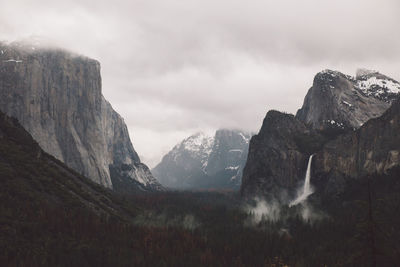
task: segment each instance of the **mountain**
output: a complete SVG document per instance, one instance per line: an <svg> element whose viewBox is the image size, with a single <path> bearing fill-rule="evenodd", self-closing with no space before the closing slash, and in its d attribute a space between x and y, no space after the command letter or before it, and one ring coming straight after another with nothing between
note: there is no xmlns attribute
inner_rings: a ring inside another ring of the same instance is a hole
<svg viewBox="0 0 400 267"><path fill-rule="evenodd" d="M400 84L395 80L377 72L365 70L358 70L356 77L343 74L337 71L326 70L317 74L314 79L313 85L309 90L305 98L302 108L298 110L296 117L305 123L310 125L315 129L324 129L333 126L344 129L357 129L367 121L372 118L381 116L390 106L392 102L400 92Z"/></svg>
<svg viewBox="0 0 400 267"><path fill-rule="evenodd" d="M258 134L253 136L250 141L248 157L243 173L241 191L242 195L249 196L265 195L267 191L269 197L278 199L282 196L283 189L287 190L286 194L293 194L298 185L299 181L303 181L309 155L320 148L325 139L323 136L307 126L293 115L272 110L267 113L262 126Z"/></svg>
<svg viewBox="0 0 400 267"><path fill-rule="evenodd" d="M69 168L61 162L41 149L39 145L32 137L18 122L15 118L11 118L0 111L0 195L2 222L6 224L12 221L8 220L24 221L28 216L40 214L40 211L51 207L60 210L70 210L83 209L94 214L129 219L130 215L121 207L118 200L112 195L111 191L93 182Z"/></svg>
<svg viewBox="0 0 400 267"><path fill-rule="evenodd" d="M313 168L314 183L321 186L320 190L330 195L334 195L344 191L345 180L351 180L374 175L388 175L395 168L400 168L400 129L400 98L392 103L392 105L381 117L372 119L367 122L358 129L339 136L335 139L328 142L315 154Z"/></svg>
<svg viewBox="0 0 400 267"><path fill-rule="evenodd" d="M236 130L221 129L216 131L215 136L209 136L203 133L197 133L187 138L177 145L168 153L164 156L162 160L152 171L155 177L165 186L177 189L238 189L241 182L242 170L247 158L248 144L251 134Z"/></svg>
<svg viewBox="0 0 400 267"><path fill-rule="evenodd" d="M101 89L100 62L56 48L45 48L27 43L16 43L8 44L0 43L0 110L17 119L47 153L52 155L73 169L97 183L116 190L131 188L142 190L157 190L162 188L147 168L140 160L130 140L127 128L122 118L103 97Z"/></svg>
<svg viewBox="0 0 400 267"><path fill-rule="evenodd" d="M399 84L394 80L384 75L370 71L359 71L355 78L333 71L327 70L319 73L315 76L313 85L307 93L303 106L295 116L275 111L268 112L259 133L252 138L250 142L248 159L243 174L241 192L243 196L250 196L261 195L277 199L282 198L293 198L299 186L303 183L310 154L316 154L312 164L313 182L323 184L324 191L340 192L344 179L364 176L378 171L382 172L398 164L397 156L400 144L396 136L395 120L387 119L386 110L397 110L389 107L398 105L395 99L399 94ZM328 180L332 186L325 187ZM379 125L384 128L374 130ZM316 181L317 176L320 182Z"/></svg>

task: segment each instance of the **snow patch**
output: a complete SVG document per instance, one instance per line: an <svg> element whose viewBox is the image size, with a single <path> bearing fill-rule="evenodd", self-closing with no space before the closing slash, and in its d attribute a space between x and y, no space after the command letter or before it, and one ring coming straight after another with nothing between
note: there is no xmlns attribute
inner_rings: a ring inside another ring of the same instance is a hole
<svg viewBox="0 0 400 267"><path fill-rule="evenodd" d="M348 106L348 107L352 107L352 103L351 105L349 102L342 100L342 103Z"/></svg>
<svg viewBox="0 0 400 267"><path fill-rule="evenodd" d="M24 62L21 60L9 59L7 60L2 60L5 62L10 62L20 63Z"/></svg>
<svg viewBox="0 0 400 267"><path fill-rule="evenodd" d="M325 121L322 121L327 123L341 128L344 129L344 124L340 122L336 122L335 120L323 120Z"/></svg>
<svg viewBox="0 0 400 267"><path fill-rule="evenodd" d="M182 146L183 144L184 149L191 152L195 152L204 151L206 154L211 152L212 146L214 139L215 138L207 136L203 133L199 133L197 134L192 136L184 140Z"/></svg>
<svg viewBox="0 0 400 267"><path fill-rule="evenodd" d="M239 134L243 139L246 143L249 143L250 138L245 136L245 135L242 134L244 133L239 132Z"/></svg>
<svg viewBox="0 0 400 267"><path fill-rule="evenodd" d="M395 94L399 94L400 92L400 84L392 80L386 79L382 79L375 77L371 77L366 80L358 80L356 85L358 89L362 91L365 95L378 97L384 94L385 93Z"/></svg>
<svg viewBox="0 0 400 267"><path fill-rule="evenodd" d="M323 74L328 74L333 77L336 77L337 76L337 72L336 71L328 70L330 69L326 69L320 72Z"/></svg>
<svg viewBox="0 0 400 267"><path fill-rule="evenodd" d="M186 151L191 157L196 159L200 159L202 166L203 171L207 167L209 155L211 154L214 143L214 137L209 136L201 132L187 138L173 148L174 149L170 152L173 158L173 161L177 162L182 156L182 151Z"/></svg>
<svg viewBox="0 0 400 267"><path fill-rule="evenodd" d="M238 170L240 166L239 165L237 166L230 166L225 168L225 170Z"/></svg>

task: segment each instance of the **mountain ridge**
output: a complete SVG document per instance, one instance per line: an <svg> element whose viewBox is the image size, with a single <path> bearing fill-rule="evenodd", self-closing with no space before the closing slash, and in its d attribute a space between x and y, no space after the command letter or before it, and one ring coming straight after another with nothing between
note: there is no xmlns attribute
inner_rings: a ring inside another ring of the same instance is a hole
<svg viewBox="0 0 400 267"><path fill-rule="evenodd" d="M307 93L302 108L297 112L296 116L275 111L268 111L259 133L253 137L250 143L248 160L244 170L241 192L243 196L254 196L259 195L279 199L283 193L285 199L294 195L296 190L303 181L308 157L315 153L312 172L318 177L314 182L322 185L324 191L328 192L330 187L333 194L343 191L343 179L371 175L374 171L382 175L381 169L386 170L400 164L398 157L400 142L395 135L396 127L386 120L387 113L399 104L400 83L378 72L365 72L359 74L358 81L368 81L371 77L375 80L389 80L396 84L396 91L387 93L389 89L370 84L363 89L356 86L356 78L335 71L325 70L316 75L312 86ZM363 154L363 165L358 167L367 171L354 171L355 158ZM364 148L354 149L354 142L364 144ZM377 126L380 122L379 129L368 128L374 121ZM375 143L375 153L367 150ZM325 187L328 180L331 186ZM368 132L360 137L356 135ZM377 142L382 138L386 142ZM388 163L383 163L385 156ZM378 132L384 130L380 136ZM372 93L368 93L370 88Z"/></svg>
<svg viewBox="0 0 400 267"><path fill-rule="evenodd" d="M308 91L304 99L303 105L296 113L297 118L307 124L310 124L313 128L322 130L326 128L329 123L343 129L357 129L368 120L371 118L378 117L390 107L391 103L400 92L400 83L378 72L361 73L356 77L349 76L337 71L328 70L324 70L315 75L312 87Z"/></svg>
<svg viewBox="0 0 400 267"><path fill-rule="evenodd" d="M186 138L181 142L174 146L172 150L165 155L162 160L152 171L154 174L165 186L180 189L195 189L238 188L240 184L242 169L247 156L247 148L250 134L239 130L220 129L212 136L200 132Z"/></svg>

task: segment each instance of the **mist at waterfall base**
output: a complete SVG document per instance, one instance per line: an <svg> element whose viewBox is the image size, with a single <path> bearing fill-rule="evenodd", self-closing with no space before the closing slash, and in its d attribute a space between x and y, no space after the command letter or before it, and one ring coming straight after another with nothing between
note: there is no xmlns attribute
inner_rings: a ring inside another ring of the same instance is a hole
<svg viewBox="0 0 400 267"><path fill-rule="evenodd" d="M284 222L291 218L301 218L304 222L312 224L317 221L319 221L327 217L325 213L315 208L313 205L306 201L304 201L294 206L289 206L290 201L289 200L285 203L279 202L274 200L272 201L268 201L262 198L254 198L251 204L247 204L244 206L244 210L249 216L245 223L248 226L256 226L263 222L270 222L274 223L279 221Z"/></svg>
<svg viewBox="0 0 400 267"><path fill-rule="evenodd" d="M306 222L312 223L325 217L324 213L315 209L311 204L307 202L308 197L314 192L314 190L311 184L311 168L313 155L311 155L308 161L307 168L303 185L297 189L296 199L290 199L285 191L281 191L280 198L279 200L275 200L267 201L266 199L259 197L255 198L244 206L245 211L250 215L252 225L253 224L258 224L263 221L276 222L280 220L284 221L291 217L298 217L302 219Z"/></svg>

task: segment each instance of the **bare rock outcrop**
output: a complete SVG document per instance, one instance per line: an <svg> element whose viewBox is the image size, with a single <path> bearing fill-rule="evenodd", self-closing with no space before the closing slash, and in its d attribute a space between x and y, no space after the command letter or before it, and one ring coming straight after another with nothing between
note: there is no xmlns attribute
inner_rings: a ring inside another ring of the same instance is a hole
<svg viewBox="0 0 400 267"><path fill-rule="evenodd" d="M123 165L130 165L135 171L128 177L133 181L141 183L147 188L159 188L159 184L140 160L130 140L127 128L122 118L103 97L99 62L92 59L55 48L43 48L24 43L16 43L8 44L0 43L0 109L8 115L17 118L20 123L33 137L45 151L65 163L66 165L105 187L112 188L112 178L110 174L110 166L118 167Z"/></svg>
<svg viewBox="0 0 400 267"><path fill-rule="evenodd" d="M296 117L300 120L314 128L322 130L333 125L339 128L346 129L357 129L367 121L372 118L380 117L389 107L400 91L400 84L396 81L384 75L377 72L367 71L358 72L356 77L346 75L337 71L325 70L316 75L312 86L305 97L302 108L298 110Z"/></svg>
<svg viewBox="0 0 400 267"><path fill-rule="evenodd" d="M353 77L334 71L327 70L316 74L313 85L307 93L303 106L298 112L296 116L275 111L269 111L264 120L260 132L251 139L248 158L244 171L241 192L243 196L250 197L258 195L279 199L282 195L292 197L294 189L304 180L307 164L307 160L311 154L316 154L312 163L312 172L311 183L315 185L326 194L335 194L343 191L344 186L349 179L358 179L372 175L383 175L400 166L400 140L398 135L400 128L400 102L399 98L400 84L396 81L384 75L374 71L359 71L357 76Z"/></svg>

